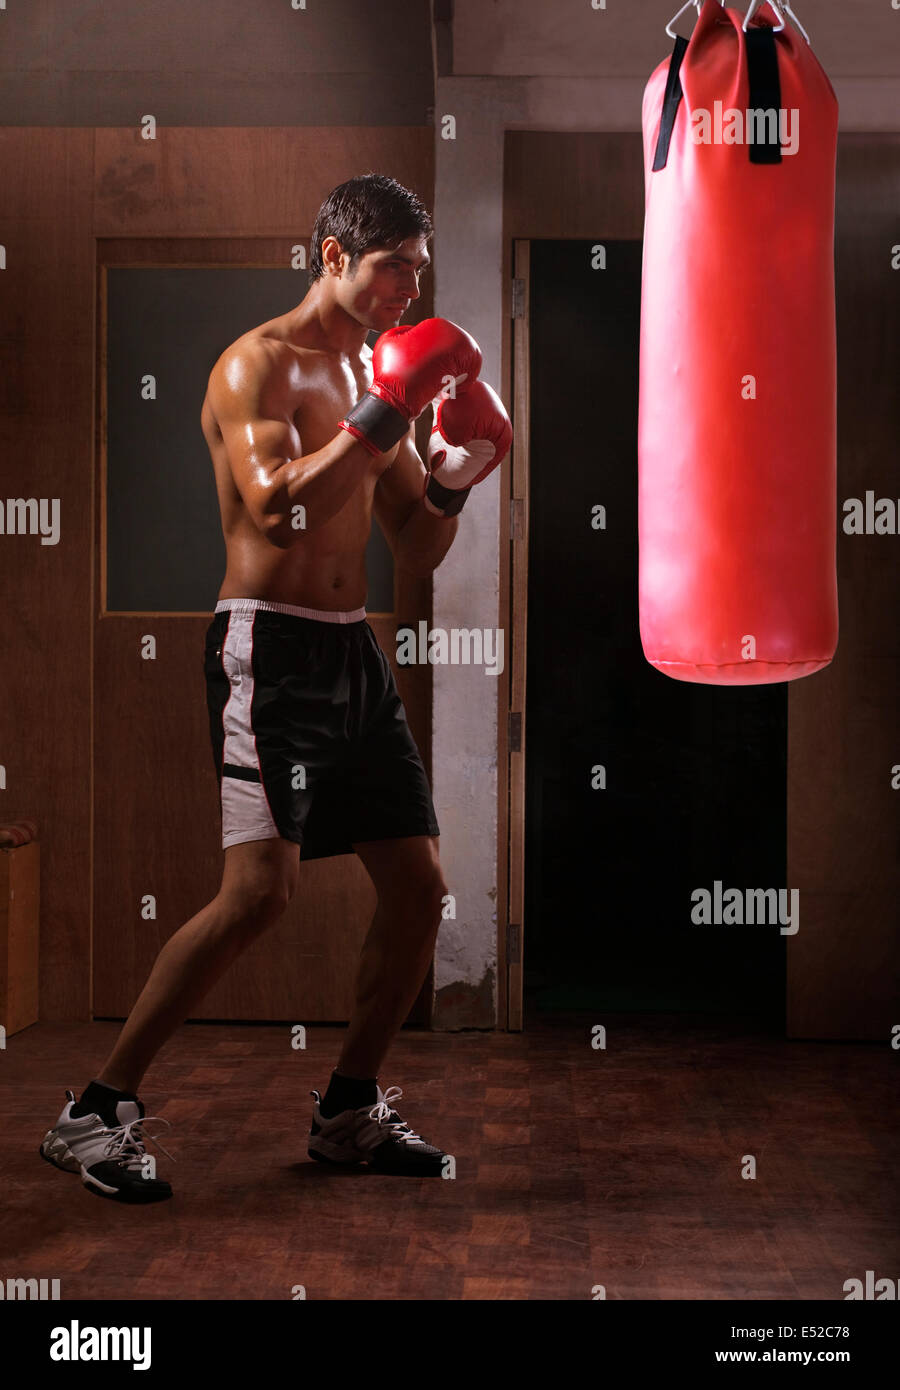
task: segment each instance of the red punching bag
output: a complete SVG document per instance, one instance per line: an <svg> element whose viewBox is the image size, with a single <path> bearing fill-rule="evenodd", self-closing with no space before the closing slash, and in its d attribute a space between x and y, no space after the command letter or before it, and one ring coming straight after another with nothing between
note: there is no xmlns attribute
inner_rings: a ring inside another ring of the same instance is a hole
<svg viewBox="0 0 900 1390"><path fill-rule="evenodd" d="M641 641L646 658L655 668L676 679L715 684L769 684L811 674L830 663L837 645L836 518L836 358L833 248L837 99L788 4L751 5L747 32L744 13L704 0L691 40L676 38L675 52L651 75L642 100L646 203L641 316L639 435L639 593Z"/></svg>

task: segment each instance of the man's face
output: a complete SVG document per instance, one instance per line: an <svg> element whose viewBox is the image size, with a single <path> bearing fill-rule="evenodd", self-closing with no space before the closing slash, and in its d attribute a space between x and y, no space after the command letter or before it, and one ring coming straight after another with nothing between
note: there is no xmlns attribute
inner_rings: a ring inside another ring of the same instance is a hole
<svg viewBox="0 0 900 1390"><path fill-rule="evenodd" d="M362 324L381 333L398 324L410 303L420 296L420 278L430 265L425 238L411 237L394 249L373 248L362 255L353 278L346 268L336 284L336 295L345 311Z"/></svg>

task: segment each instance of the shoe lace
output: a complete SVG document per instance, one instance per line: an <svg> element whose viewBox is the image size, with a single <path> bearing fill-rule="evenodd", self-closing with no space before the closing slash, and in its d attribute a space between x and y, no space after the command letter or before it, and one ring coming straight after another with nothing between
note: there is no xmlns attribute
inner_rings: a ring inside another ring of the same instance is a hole
<svg viewBox="0 0 900 1390"><path fill-rule="evenodd" d="M402 1089L398 1087L391 1087L383 1093L383 1099L370 1109L369 1114L370 1118L390 1129L393 1137L404 1143L416 1142L425 1143L420 1136L413 1132L408 1124L400 1118L396 1111L392 1107L392 1102L402 1096Z"/></svg>
<svg viewBox="0 0 900 1390"><path fill-rule="evenodd" d="M127 1169L133 1170L140 1166L145 1155L145 1140L153 1141L172 1162L176 1161L160 1142L158 1136L144 1134L142 1126L153 1121L158 1121L171 1128L170 1123L163 1117L150 1116L137 1119L119 1126L106 1127L105 1132L109 1137L105 1151L108 1156L116 1161L122 1162Z"/></svg>

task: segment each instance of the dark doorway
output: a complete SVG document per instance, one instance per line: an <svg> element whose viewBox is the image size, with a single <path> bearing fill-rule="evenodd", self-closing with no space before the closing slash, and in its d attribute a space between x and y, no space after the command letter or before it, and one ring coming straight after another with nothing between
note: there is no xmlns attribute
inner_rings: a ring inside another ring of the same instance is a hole
<svg viewBox="0 0 900 1390"><path fill-rule="evenodd" d="M635 241L605 242L606 267L599 269L597 241L547 240L530 242L531 430L527 696L527 780L524 962L526 1011L586 1009L734 1012L783 1023L786 938L776 925L693 925L691 893L698 889L786 889L786 686L714 687L675 681L652 668L642 655L638 619L637 424L642 244ZM593 525L598 505L606 508L605 527Z"/></svg>

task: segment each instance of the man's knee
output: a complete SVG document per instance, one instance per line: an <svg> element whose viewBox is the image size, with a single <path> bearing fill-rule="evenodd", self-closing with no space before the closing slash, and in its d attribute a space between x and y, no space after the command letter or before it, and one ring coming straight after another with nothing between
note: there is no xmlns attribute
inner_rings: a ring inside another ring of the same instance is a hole
<svg viewBox="0 0 900 1390"><path fill-rule="evenodd" d="M289 889L280 881L234 884L220 890L219 900L224 910L229 928L235 931L253 933L274 924L283 914L292 895Z"/></svg>
<svg viewBox="0 0 900 1390"><path fill-rule="evenodd" d="M299 866L299 852L294 856L277 851L268 854L263 846L260 853L237 856L227 863L219 896L236 922L245 922L249 927L256 923L262 925L272 922L283 914L291 900L297 885Z"/></svg>
<svg viewBox="0 0 900 1390"><path fill-rule="evenodd" d="M439 864L426 864L403 876L382 890L379 895L382 905L403 915L431 921L437 927L440 921L448 889Z"/></svg>
<svg viewBox="0 0 900 1390"><path fill-rule="evenodd" d="M290 885L280 878L275 878L245 885L237 892L237 900L248 914L258 916L273 917L280 916L286 909L293 895Z"/></svg>

